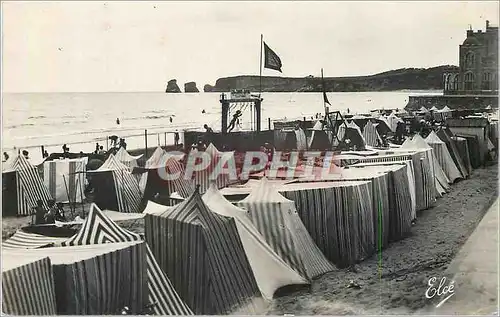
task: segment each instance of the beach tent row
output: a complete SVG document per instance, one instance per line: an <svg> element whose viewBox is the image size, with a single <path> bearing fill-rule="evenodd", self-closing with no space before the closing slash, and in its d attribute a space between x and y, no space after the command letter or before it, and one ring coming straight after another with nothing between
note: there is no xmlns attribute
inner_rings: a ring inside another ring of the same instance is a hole
<svg viewBox="0 0 500 317"><path fill-rule="evenodd" d="M69 238L44 237L42 242L42 236L24 233L21 245L19 235L4 242L3 247L4 251L3 260L8 256L28 256L41 254L50 258L53 267L56 308L57 314L82 314L86 315L117 314L125 306L129 307L132 313L138 314L143 312L146 305L153 304L153 312L158 315L189 315L193 313L180 298L164 273L159 267L148 246L139 235L121 228L103 213L96 205L92 205L88 215L80 230L73 236ZM4 289L4 312L14 312L20 309L14 307L5 309L9 296L17 296L18 305L24 305L25 314L36 314L29 306L31 298L25 298L14 293L24 294L29 285L19 284L17 289L12 287L13 295ZM32 244L28 239L32 235ZM4 276L6 271L4 264ZM29 270L26 274L32 274Z"/></svg>
<svg viewBox="0 0 500 317"><path fill-rule="evenodd" d="M262 231L246 210L234 206L224 198L216 187L213 183L202 197L198 188L190 197L174 207L159 207L151 203L151 208L158 211L146 214L146 238L160 266L172 280L173 285L195 314L218 314L257 313L275 293L280 288L287 285L308 285L310 277L335 269L319 252L314 255L314 242L298 235L307 231L297 228L300 223L291 223L289 217L268 226L274 225L279 227L271 243L268 235L269 227ZM284 210L273 210L278 213ZM197 286L192 288L194 282Z"/></svg>

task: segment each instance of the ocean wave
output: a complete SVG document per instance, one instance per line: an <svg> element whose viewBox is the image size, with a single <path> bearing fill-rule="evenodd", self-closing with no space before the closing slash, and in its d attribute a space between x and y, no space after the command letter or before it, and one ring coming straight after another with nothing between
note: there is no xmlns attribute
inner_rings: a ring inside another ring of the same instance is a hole
<svg viewBox="0 0 500 317"><path fill-rule="evenodd" d="M43 115L38 115L40 116L31 116L27 118L29 119L36 119L47 118Z"/></svg>

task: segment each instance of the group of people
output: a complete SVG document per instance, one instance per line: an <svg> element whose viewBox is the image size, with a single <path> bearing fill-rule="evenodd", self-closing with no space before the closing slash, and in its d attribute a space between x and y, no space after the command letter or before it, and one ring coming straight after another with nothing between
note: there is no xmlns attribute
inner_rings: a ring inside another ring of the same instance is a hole
<svg viewBox="0 0 500 317"><path fill-rule="evenodd" d="M43 206L43 201L38 199L37 203L37 207L35 207L35 225L48 224L56 223L54 221L65 221L66 219L64 214L64 210L61 203L56 204L55 200L47 200L48 210Z"/></svg>

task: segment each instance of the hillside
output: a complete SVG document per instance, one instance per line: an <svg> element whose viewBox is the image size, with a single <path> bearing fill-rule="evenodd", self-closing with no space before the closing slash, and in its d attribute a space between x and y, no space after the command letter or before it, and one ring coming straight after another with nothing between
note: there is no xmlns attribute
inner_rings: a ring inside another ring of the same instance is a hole
<svg viewBox="0 0 500 317"><path fill-rule="evenodd" d="M326 91L334 92L367 91L387 91L409 89L415 90L442 89L442 80L444 71L458 70L458 67L448 65L429 68L407 68L389 71L373 75L366 76L346 77L324 77ZM286 77L274 77L266 76L262 78L262 91L273 92L322 92L321 78L310 76L300 78ZM203 89L207 92L217 92L228 91L234 89L247 89L253 91L259 91L259 76L251 76L243 75L239 76L219 78L216 82L215 86L205 85Z"/></svg>

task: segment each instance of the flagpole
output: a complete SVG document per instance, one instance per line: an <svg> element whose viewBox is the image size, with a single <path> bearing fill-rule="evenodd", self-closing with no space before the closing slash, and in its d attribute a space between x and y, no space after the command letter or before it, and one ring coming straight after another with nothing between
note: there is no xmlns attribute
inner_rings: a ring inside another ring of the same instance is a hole
<svg viewBox="0 0 500 317"><path fill-rule="evenodd" d="M259 76L259 99L261 98L262 86L262 60L263 42L263 35L261 34L260 52L260 59Z"/></svg>
<svg viewBox="0 0 500 317"><path fill-rule="evenodd" d="M323 68L321 68L321 74L322 84L322 88L323 94L327 94L326 93L324 82L323 72ZM325 118L327 114L326 105L326 101L324 97L323 100L325 114Z"/></svg>

